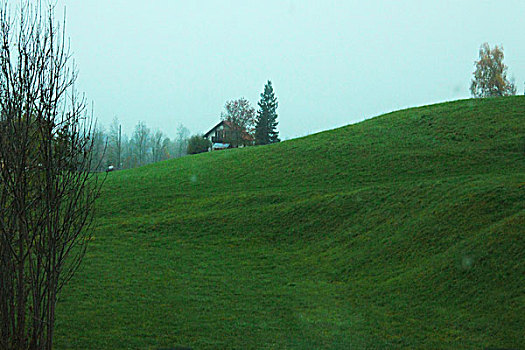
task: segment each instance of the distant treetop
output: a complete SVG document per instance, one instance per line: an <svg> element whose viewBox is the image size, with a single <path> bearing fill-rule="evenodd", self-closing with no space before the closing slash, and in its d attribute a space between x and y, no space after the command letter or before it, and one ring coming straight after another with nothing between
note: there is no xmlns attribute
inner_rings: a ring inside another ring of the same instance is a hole
<svg viewBox="0 0 525 350"><path fill-rule="evenodd" d="M480 47L479 54L479 60L475 62L476 69L473 74L474 76L471 85L470 90L473 96L477 98L516 95L516 88L514 82L507 80L507 71L508 67L503 63L504 55L502 47L496 45L492 50L487 42Z"/></svg>
<svg viewBox="0 0 525 350"><path fill-rule="evenodd" d="M264 92L260 94L261 98L258 103L259 109L257 112L255 128L255 141L256 145L262 145L280 142L279 135L277 128L278 123L277 120L278 115L276 111L278 106L278 102L273 89L271 81L268 81L264 88Z"/></svg>

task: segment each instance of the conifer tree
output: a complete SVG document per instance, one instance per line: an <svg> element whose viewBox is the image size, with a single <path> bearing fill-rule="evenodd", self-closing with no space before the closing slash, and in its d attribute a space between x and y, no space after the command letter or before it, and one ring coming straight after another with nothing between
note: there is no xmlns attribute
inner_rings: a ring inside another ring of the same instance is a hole
<svg viewBox="0 0 525 350"><path fill-rule="evenodd" d="M255 141L257 145L263 145L273 143L280 142L277 129L278 122L277 121L277 114L276 110L278 106L277 98L275 96L271 81L268 81L265 86L264 91L261 95L261 99L258 103L259 109L256 116L255 137Z"/></svg>

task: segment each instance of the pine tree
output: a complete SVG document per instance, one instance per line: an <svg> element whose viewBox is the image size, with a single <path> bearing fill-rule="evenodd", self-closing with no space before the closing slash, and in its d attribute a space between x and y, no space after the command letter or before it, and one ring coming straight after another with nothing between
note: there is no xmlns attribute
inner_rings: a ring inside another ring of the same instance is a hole
<svg viewBox="0 0 525 350"><path fill-rule="evenodd" d="M259 109L257 113L255 131L255 141L257 145L262 145L279 142L278 132L276 129L278 124L277 119L277 114L276 110L278 106L278 103L274 93L271 81L268 81L265 86L264 91L261 95L261 99L258 103Z"/></svg>

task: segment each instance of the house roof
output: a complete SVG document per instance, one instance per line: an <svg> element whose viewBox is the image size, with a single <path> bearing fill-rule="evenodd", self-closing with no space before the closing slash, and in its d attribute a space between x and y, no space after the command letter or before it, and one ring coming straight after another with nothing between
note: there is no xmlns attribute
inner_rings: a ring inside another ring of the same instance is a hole
<svg viewBox="0 0 525 350"><path fill-rule="evenodd" d="M206 133L204 135L205 139L206 138L218 128L222 125L224 125L230 128L234 128L234 124L230 121L222 120ZM254 137L245 130L243 130L241 136L243 140L248 141L253 141Z"/></svg>
<svg viewBox="0 0 525 350"><path fill-rule="evenodd" d="M204 137L208 137L213 131L225 123L226 121L223 120L221 121L207 132L204 135Z"/></svg>

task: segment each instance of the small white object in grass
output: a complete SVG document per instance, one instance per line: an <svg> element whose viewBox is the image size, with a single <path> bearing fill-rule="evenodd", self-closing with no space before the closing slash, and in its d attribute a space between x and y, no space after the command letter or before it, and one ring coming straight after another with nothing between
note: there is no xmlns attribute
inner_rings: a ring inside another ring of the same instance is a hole
<svg viewBox="0 0 525 350"><path fill-rule="evenodd" d="M469 269L471 268L473 264L473 260L472 258L468 256L464 256L462 260L462 268L465 269Z"/></svg>
<svg viewBox="0 0 525 350"><path fill-rule="evenodd" d="M114 170L114 166L110 165L109 165L106 171L106 172L110 172Z"/></svg>
<svg viewBox="0 0 525 350"><path fill-rule="evenodd" d="M190 180L192 183L196 183L197 181L197 177L196 175L192 175L190 178Z"/></svg>

